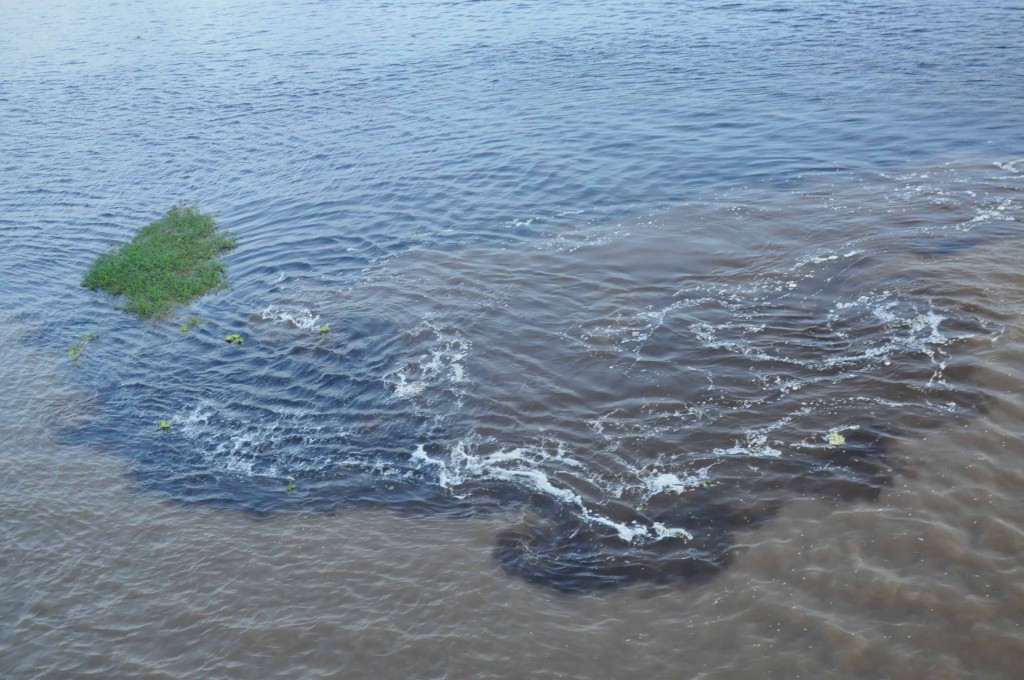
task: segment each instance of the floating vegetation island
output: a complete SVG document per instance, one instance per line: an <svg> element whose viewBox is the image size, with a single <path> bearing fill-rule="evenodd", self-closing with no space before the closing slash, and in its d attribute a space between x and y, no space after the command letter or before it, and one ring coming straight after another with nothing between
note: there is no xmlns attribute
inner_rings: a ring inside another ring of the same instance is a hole
<svg viewBox="0 0 1024 680"><path fill-rule="evenodd" d="M79 360L84 353L89 343L99 337L98 333L93 332L81 335L75 343L69 348L68 353L72 360L75 366L79 366Z"/></svg>
<svg viewBox="0 0 1024 680"><path fill-rule="evenodd" d="M141 228L132 240L97 258L83 279L82 286L124 296L126 309L142 318L162 318L176 306L186 304L210 292L226 287L227 280L223 263L216 260L220 255L236 246L236 241L230 234L217 230L213 216L199 211L196 206L180 205L174 207L160 219Z"/></svg>

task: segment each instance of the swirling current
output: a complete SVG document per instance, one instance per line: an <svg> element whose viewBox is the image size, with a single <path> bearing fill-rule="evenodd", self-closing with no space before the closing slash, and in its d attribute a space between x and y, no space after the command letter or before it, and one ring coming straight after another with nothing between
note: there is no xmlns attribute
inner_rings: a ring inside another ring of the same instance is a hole
<svg viewBox="0 0 1024 680"><path fill-rule="evenodd" d="M966 247L1013 234L1021 218L1022 177L1013 163L870 177L829 186L827 192L754 193L579 231L575 240L535 240L414 249L372 262L345 283L307 274L282 275L257 298L218 304L185 336L174 323L157 324L125 346L122 337L94 343L97 365L124 356L95 420L66 434L135 456L140 485L181 499L268 511L289 508L330 510L343 505L392 506L411 512L462 515L519 507L523 521L498 535L495 556L507 569L534 582L573 592L639 580L682 581L705 578L728 564L734 529L763 523L794 495L840 501L873 500L894 475L886 441L916 434L984 405L970 381L970 347L999 336L1000 315L956 303L956 293L929 281L929 270ZM778 227L759 237L748 232L751 222L781 223L792 220L815 229ZM243 332L244 346L224 346L226 331ZM170 419L169 433L151 427L157 417Z"/></svg>
<svg viewBox="0 0 1024 680"><path fill-rule="evenodd" d="M1024 517L1018 507L1022 325L1020 228L1024 219L1024 12L1012 2L614 2L183 0L164 3L56 1L0 11L0 468L2 529L0 675L15 677L508 677L510 667L541 677L676 677L684 661L697 677L910 677L949 677L1011 677L1018 663ZM240 245L223 257L230 285L155 322L136 319L114 298L79 285L93 259L182 201L212 212Z"/></svg>

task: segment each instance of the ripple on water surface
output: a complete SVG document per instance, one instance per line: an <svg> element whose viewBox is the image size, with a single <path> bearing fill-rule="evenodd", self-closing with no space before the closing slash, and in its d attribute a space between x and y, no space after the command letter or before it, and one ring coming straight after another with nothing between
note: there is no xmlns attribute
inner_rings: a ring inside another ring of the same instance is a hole
<svg viewBox="0 0 1024 680"><path fill-rule="evenodd" d="M284 278L262 299L250 293L248 307L181 335L175 326L153 328L134 342L162 344L159 357L133 348L106 397L105 414L83 433L137 458L141 484L178 498L267 511L286 508L329 509L347 505L391 506L417 513L463 515L518 508L522 521L499 534L494 554L511 572L557 589L583 590L640 580L691 581L709 577L731 561L734 531L763 523L791 499L872 500L893 478L890 445L984 406L972 379L972 349L999 336L1003 315L950 284L943 273L960 254L992 243L1011 243L1021 216L1021 178L1015 165L961 165L814 186L800 193L750 193L590 230L570 245L561 239L414 249L373 263L345 284L313 275ZM241 347L223 343L226 325L246 336ZM167 414L170 432L151 426Z"/></svg>

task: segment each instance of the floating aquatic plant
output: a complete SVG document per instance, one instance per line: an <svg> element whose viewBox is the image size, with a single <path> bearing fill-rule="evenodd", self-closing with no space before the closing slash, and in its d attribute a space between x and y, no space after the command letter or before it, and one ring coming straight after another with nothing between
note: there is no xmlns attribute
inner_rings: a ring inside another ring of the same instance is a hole
<svg viewBox="0 0 1024 680"><path fill-rule="evenodd" d="M244 342L244 338L237 334L230 334L224 337L227 343L237 344L241 344Z"/></svg>
<svg viewBox="0 0 1024 680"><path fill-rule="evenodd" d="M99 337L98 333L93 332L81 335L75 343L69 348L68 353L74 365L78 366L80 357L84 354L86 348L89 343Z"/></svg>
<svg viewBox="0 0 1024 680"><path fill-rule="evenodd" d="M126 309L143 318L161 318L176 306L184 304L227 285L224 267L216 258L236 245L234 238L225 232L217 231L213 216L200 212L196 206L180 205L171 209L160 219L141 228L132 240L97 258L81 282L84 287L124 296Z"/></svg>
<svg viewBox="0 0 1024 680"><path fill-rule="evenodd" d="M836 430L830 430L827 436L827 439L829 446L841 446L845 444L846 440L845 436L841 434Z"/></svg>
<svg viewBox="0 0 1024 680"><path fill-rule="evenodd" d="M186 333L192 328L198 326L200 318L193 316L179 326L179 330L184 333Z"/></svg>
<svg viewBox="0 0 1024 680"><path fill-rule="evenodd" d="M329 333L330 329L329 325L328 324L324 324L319 326L319 332L323 334L328 333Z"/></svg>
<svg viewBox="0 0 1024 680"><path fill-rule="evenodd" d="M674 528L666 531L665 535L668 537L686 540L693 540L693 535L689 532L684 529L678 528Z"/></svg>
<svg viewBox="0 0 1024 680"><path fill-rule="evenodd" d="M165 420L163 420L158 422L158 428L161 430L169 430L171 426L169 421Z"/></svg>

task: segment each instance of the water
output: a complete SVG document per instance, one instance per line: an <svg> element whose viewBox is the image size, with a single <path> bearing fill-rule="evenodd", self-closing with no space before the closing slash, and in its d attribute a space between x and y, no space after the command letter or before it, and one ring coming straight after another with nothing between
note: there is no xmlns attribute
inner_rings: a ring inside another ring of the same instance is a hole
<svg viewBox="0 0 1024 680"><path fill-rule="evenodd" d="M1024 68L1019 42L1022 8L1007 4L691 3L597 1L556 7L532 3L62 3L7 8L0 47L0 282L3 347L0 435L4 489L0 669L8 677L510 677L510 669L545 677L1013 677L1021 652L1022 469L1013 443L1021 437L1019 225L1024 217ZM241 244L226 259L232 287L154 325L135 320L78 282L91 260L181 199L214 211ZM85 333L98 333L76 368L65 353ZM202 323L185 335L177 325L194 314ZM247 338L238 348L222 342L233 331Z"/></svg>

